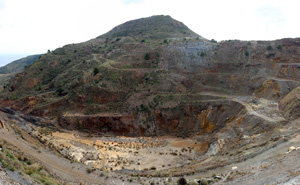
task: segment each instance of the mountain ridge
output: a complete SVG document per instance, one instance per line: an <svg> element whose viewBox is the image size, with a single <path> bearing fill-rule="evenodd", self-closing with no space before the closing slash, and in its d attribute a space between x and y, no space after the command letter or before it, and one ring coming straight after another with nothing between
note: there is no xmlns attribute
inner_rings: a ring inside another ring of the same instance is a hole
<svg viewBox="0 0 300 185"><path fill-rule="evenodd" d="M27 112L32 114L56 117L61 125L66 128L84 130L89 122L94 122L96 128L98 124L101 130L109 130L114 133L129 135L162 135L166 133L174 135L184 135L201 131L201 128L206 128L202 132L211 132L222 128L224 123L224 117L210 117L216 113L210 114L208 108L212 105L212 111L217 111L216 107L220 106L219 97L200 95L204 92L212 92L222 94L235 94L239 96L253 96L278 101L290 92L286 88L294 89L299 85L296 79L298 75L290 76L283 70L299 70L292 64L297 62L299 53L299 39L285 39L273 41L225 41L218 43L208 41L195 34L182 24L168 16L155 16L123 23L102 36L82 43L66 45L42 56L22 73L17 74L9 83L1 96L10 99L17 99L15 106L20 108ZM207 111L207 116L214 121L209 121L202 126L192 124L201 114L202 109ZM236 106L232 109L237 116L241 108L240 102L231 101L222 103L224 107ZM159 38L150 38L154 34L155 36L157 25L161 27ZM95 117L75 116L79 112L84 115L95 115ZM202 100L207 98L212 100L211 105ZM169 39L175 32L178 39ZM189 121L185 121L186 114L192 117ZM222 109L227 116L233 113ZM166 22L168 30L160 24ZM146 29L150 23L154 25L151 29ZM146 30L145 35L138 33L142 30ZM175 26L181 29L170 30ZM286 65L277 65L282 61ZM191 108L195 112L187 112ZM83 125L77 124L79 119ZM181 27L187 33L182 33ZM179 111L182 107L186 111ZM136 128L140 132L135 132Z"/></svg>
<svg viewBox="0 0 300 185"><path fill-rule="evenodd" d="M28 66L30 65L42 55L40 54L36 54L38 55L30 55L26 57L21 58L13 61L8 64L7 64L4 66L0 67L0 74L18 73L22 71Z"/></svg>

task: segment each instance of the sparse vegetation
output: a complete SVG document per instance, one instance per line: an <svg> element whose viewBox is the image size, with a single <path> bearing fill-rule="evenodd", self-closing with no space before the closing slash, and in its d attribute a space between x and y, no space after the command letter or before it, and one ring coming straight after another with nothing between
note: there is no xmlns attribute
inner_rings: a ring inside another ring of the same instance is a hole
<svg viewBox="0 0 300 185"><path fill-rule="evenodd" d="M50 185L55 185L59 184L47 171L43 166L29 158L17 150L13 146L6 143L3 147L3 150L0 151L0 161L3 165L3 167L11 171L17 171L22 175L29 175L35 182L39 184Z"/></svg>

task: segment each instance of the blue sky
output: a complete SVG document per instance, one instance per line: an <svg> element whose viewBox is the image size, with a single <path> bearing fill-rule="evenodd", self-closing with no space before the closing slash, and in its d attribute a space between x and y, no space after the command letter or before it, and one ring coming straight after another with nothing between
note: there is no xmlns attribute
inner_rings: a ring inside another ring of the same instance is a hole
<svg viewBox="0 0 300 185"><path fill-rule="evenodd" d="M300 25L299 23L300 13L299 9L300 5L300 0L254 0L250 1L232 0L184 0L82 0L0 0L0 55L9 54L13 55L18 54L31 55L29 54L45 53L48 49L53 50L66 44L83 42L96 37L108 31L114 27L129 20L156 15L169 15L178 20L184 23L195 32L208 39L225 40L233 39L246 40L271 40L290 37L300 37Z"/></svg>

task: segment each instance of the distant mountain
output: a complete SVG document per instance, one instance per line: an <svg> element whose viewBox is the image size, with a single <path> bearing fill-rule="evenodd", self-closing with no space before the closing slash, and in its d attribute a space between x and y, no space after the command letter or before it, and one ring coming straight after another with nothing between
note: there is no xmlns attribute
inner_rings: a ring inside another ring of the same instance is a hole
<svg viewBox="0 0 300 185"><path fill-rule="evenodd" d="M2 67L0 67L0 74L4 74L17 73L24 71L24 69L38 59L41 55L42 54L37 54L39 55L33 55L22 58L14 61Z"/></svg>

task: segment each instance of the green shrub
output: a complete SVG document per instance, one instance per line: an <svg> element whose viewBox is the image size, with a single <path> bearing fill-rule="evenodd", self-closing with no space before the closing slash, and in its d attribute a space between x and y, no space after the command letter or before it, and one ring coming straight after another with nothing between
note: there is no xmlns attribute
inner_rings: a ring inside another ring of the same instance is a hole
<svg viewBox="0 0 300 185"><path fill-rule="evenodd" d="M146 59L144 60L149 60L150 58L150 54L148 53L146 53L144 58Z"/></svg>
<svg viewBox="0 0 300 185"><path fill-rule="evenodd" d="M90 173L94 172L96 169L94 168L87 168L87 172Z"/></svg>
<svg viewBox="0 0 300 185"><path fill-rule="evenodd" d="M49 179L45 181L45 185L57 185L57 183L56 183L52 180Z"/></svg>
<svg viewBox="0 0 300 185"><path fill-rule="evenodd" d="M27 165L31 165L32 163L32 161L28 159L25 161Z"/></svg>
<svg viewBox="0 0 300 185"><path fill-rule="evenodd" d="M14 162L13 160L13 165L16 169L20 171L21 170L23 169L23 166L21 162L17 160L15 160Z"/></svg>
<svg viewBox="0 0 300 185"><path fill-rule="evenodd" d="M277 47L275 47L279 50L282 50L282 45L277 45Z"/></svg>
<svg viewBox="0 0 300 185"><path fill-rule="evenodd" d="M268 45L267 48L267 50L272 50L272 46L270 45Z"/></svg>
<svg viewBox="0 0 300 185"><path fill-rule="evenodd" d="M202 57L206 56L206 53L205 52L201 52L200 56Z"/></svg>
<svg viewBox="0 0 300 185"><path fill-rule="evenodd" d="M155 168L154 166L149 169L151 170L156 170L156 166Z"/></svg>
<svg viewBox="0 0 300 185"><path fill-rule="evenodd" d="M6 159L6 156L2 153L0 153L0 162Z"/></svg>
<svg viewBox="0 0 300 185"><path fill-rule="evenodd" d="M6 167L7 169L8 165L7 161L4 161L3 159L2 164L5 169Z"/></svg>
<svg viewBox="0 0 300 185"><path fill-rule="evenodd" d="M106 88L107 86L107 84L103 83L102 82L101 87Z"/></svg>
<svg viewBox="0 0 300 185"><path fill-rule="evenodd" d="M249 52L246 50L244 53L246 57L249 57Z"/></svg>
<svg viewBox="0 0 300 185"><path fill-rule="evenodd" d="M186 179L182 177L178 180L177 184L180 185L186 185L187 183Z"/></svg>
<svg viewBox="0 0 300 185"><path fill-rule="evenodd" d="M140 110L144 112L149 111L148 107L146 105L142 104L140 106Z"/></svg>
<svg viewBox="0 0 300 185"><path fill-rule="evenodd" d="M217 41L213 39L211 39L210 42L215 43L217 43Z"/></svg>
<svg viewBox="0 0 300 185"><path fill-rule="evenodd" d="M63 91L65 91L61 88L60 87L57 91L59 96L62 96L63 95Z"/></svg>
<svg viewBox="0 0 300 185"><path fill-rule="evenodd" d="M10 165L9 164L7 168L11 171L15 171L15 170L14 166Z"/></svg>
<svg viewBox="0 0 300 185"><path fill-rule="evenodd" d="M5 155L11 159L14 159L14 155L13 154L8 152L8 153Z"/></svg>
<svg viewBox="0 0 300 185"><path fill-rule="evenodd" d="M93 71L94 75L94 76L100 72L99 68L97 67L95 67Z"/></svg>
<svg viewBox="0 0 300 185"><path fill-rule="evenodd" d="M32 168L27 168L26 170L25 168L25 173L28 175L32 175L34 172Z"/></svg>

